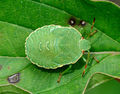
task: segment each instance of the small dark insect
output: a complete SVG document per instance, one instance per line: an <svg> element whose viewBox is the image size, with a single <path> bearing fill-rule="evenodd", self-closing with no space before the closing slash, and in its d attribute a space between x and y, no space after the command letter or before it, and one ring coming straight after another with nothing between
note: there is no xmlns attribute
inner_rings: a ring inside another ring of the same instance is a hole
<svg viewBox="0 0 120 94"><path fill-rule="evenodd" d="M20 78L20 73L17 73L13 75L8 77L8 82L11 83L15 83L19 82Z"/></svg>
<svg viewBox="0 0 120 94"><path fill-rule="evenodd" d="M80 23L81 26L85 26L86 24L87 23L83 20L81 20Z"/></svg>
<svg viewBox="0 0 120 94"><path fill-rule="evenodd" d="M76 23L76 19L72 17L72 18L69 19L68 23L72 26L74 26Z"/></svg>

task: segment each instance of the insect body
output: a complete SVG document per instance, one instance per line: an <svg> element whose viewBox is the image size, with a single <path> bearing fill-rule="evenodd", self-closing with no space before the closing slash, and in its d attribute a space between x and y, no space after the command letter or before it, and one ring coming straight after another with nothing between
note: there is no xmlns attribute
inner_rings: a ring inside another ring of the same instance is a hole
<svg viewBox="0 0 120 94"><path fill-rule="evenodd" d="M88 51L88 57L86 61L84 57L83 60L85 60L86 63L84 71L83 70L82 77L85 73L85 69L87 68L87 66L89 59L89 54L90 56L89 50L91 46L90 47L90 42L82 37L81 33L72 27L64 27L57 25L47 25L49 26L44 26L40 28L39 28L33 32L27 37L25 45L25 51L28 58L32 63L40 67L42 67L46 69L55 69L61 67L65 65L70 65L66 70L61 73L60 74L58 79L57 82L60 82L60 80L63 74L64 74L69 70L71 69L71 64L73 64L77 62L82 56L84 53L84 51ZM91 28L91 30L89 36L86 38L88 38L94 34L98 31L91 32L93 28L95 21L95 17L94 19ZM81 22L83 23L81 24L87 24L85 23ZM95 59L97 62L99 61Z"/></svg>
<svg viewBox="0 0 120 94"><path fill-rule="evenodd" d="M48 69L55 69L59 67L61 67L65 65L72 64L76 63L81 57L83 54L82 52L90 49L90 44L88 40L83 39L81 34L75 29L71 27L64 27L52 25L48 25L50 26L45 26L36 30L36 31L30 34L26 41L26 54L30 61L40 67L42 67Z"/></svg>

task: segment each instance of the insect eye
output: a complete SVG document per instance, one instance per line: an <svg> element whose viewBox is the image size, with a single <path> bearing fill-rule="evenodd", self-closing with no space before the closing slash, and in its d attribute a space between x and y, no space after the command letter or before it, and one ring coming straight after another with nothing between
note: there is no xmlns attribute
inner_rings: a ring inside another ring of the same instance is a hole
<svg viewBox="0 0 120 94"><path fill-rule="evenodd" d="M86 24L87 23L83 20L81 20L80 23L81 26L85 26Z"/></svg>
<svg viewBox="0 0 120 94"><path fill-rule="evenodd" d="M74 18L70 18L68 23L72 26L74 26L76 23L76 19Z"/></svg>

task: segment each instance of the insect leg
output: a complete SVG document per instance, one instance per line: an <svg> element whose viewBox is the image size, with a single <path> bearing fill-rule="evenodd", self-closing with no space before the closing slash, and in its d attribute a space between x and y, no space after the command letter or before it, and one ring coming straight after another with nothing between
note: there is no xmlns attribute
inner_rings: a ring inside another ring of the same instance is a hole
<svg viewBox="0 0 120 94"><path fill-rule="evenodd" d="M94 55L93 58L98 64L99 62L99 61Z"/></svg>
<svg viewBox="0 0 120 94"><path fill-rule="evenodd" d="M70 66L61 73L59 75L57 82L58 84L60 82L62 75L63 75L69 71L72 67L72 65L68 65Z"/></svg>
<svg viewBox="0 0 120 94"><path fill-rule="evenodd" d="M83 59L86 63L85 68L82 74L82 78L84 76L85 72L86 69L89 61L90 56L90 52L88 50L87 61L84 57Z"/></svg>
<svg viewBox="0 0 120 94"><path fill-rule="evenodd" d="M87 39L92 36L98 31L96 30L92 32L88 35Z"/></svg>
<svg viewBox="0 0 120 94"><path fill-rule="evenodd" d="M83 59L86 63L85 68L82 74L82 78L84 76L87 66L90 61L90 51L88 51L87 59L86 59L83 57L82 56ZM99 63L99 61L93 54L92 58L98 63Z"/></svg>

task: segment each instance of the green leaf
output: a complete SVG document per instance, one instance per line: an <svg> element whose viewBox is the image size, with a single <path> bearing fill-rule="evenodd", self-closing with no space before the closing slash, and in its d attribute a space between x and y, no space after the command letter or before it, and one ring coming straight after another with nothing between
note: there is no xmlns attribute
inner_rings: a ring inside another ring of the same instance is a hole
<svg viewBox="0 0 120 94"><path fill-rule="evenodd" d="M26 38L30 33L31 32L33 31L30 29L25 28L17 25L1 21L0 22L0 55L3 56L25 56L25 47L24 43L25 45L25 40Z"/></svg>
<svg viewBox="0 0 120 94"><path fill-rule="evenodd" d="M96 91L95 92L94 94L97 94L98 93L98 89L101 88L101 90L104 86L104 91L99 91L99 94L103 92L107 94L106 92L113 92L111 93L109 94L113 94L114 91L114 93L119 94L115 92L117 91L118 93L119 89L118 89L120 86L119 82L115 81L114 82L115 78L110 75L102 73L96 73L92 75L91 78L90 78L85 91L85 94L89 94L90 91L90 94L92 94L92 92ZM111 91L109 88L113 89ZM110 84L108 85L107 85L105 84ZM114 88L116 90L113 90ZM109 85L111 85L110 87ZM108 89L108 86L109 86L109 87Z"/></svg>
<svg viewBox="0 0 120 94"><path fill-rule="evenodd" d="M93 74L89 80L88 84L87 85L86 90L87 92L96 87L103 83L113 80L113 79L114 78L109 75L102 73L97 73Z"/></svg>
<svg viewBox="0 0 120 94"><path fill-rule="evenodd" d="M20 81L14 85L16 85L16 86L24 89L28 91L33 93L34 94L49 94L58 93L64 94L62 93L69 94L74 94L72 93L78 94L83 92L84 88L85 87L88 80L91 75L96 72L102 72L106 74L112 75L115 77L116 77L120 76L119 72L120 66L120 55L107 55L107 58L106 55L97 55L96 57L100 59L103 58L101 59L99 64L93 64L89 71L87 71L86 75L83 77L81 77L82 73L83 69L84 71L83 63L81 60L77 63L73 65L72 70L72 72L68 73L65 75L63 75L60 83L57 83L58 75L59 77L59 72L63 70L59 69L55 71L56 70L48 70L36 67L35 65L30 64L26 67L23 69L19 71L20 75ZM0 84L9 84L8 80L5 80L9 77L7 76L3 78L2 78L0 82ZM26 61L24 61L22 62L23 66L26 65L27 62L26 59L22 59ZM5 62L5 60L3 60L3 62L0 62L1 66L4 63L10 64L9 63L11 62ZM7 71L8 69L7 65L6 67L4 67L5 70L3 71ZM11 64L18 65L19 63L14 62ZM16 58L14 59L19 61L20 58ZM6 58L7 61L7 57L1 57L0 59L5 58ZM4 73L1 68L0 74L1 73ZM14 72L18 73L18 71L14 70ZM11 73L10 77L12 75ZM10 58L13 59L15 58ZM12 71L11 69L10 71Z"/></svg>
<svg viewBox="0 0 120 94"><path fill-rule="evenodd" d="M0 93L3 94L30 94L30 93L19 88L15 86L11 85L2 85L4 86L0 86Z"/></svg>
<svg viewBox="0 0 120 94"><path fill-rule="evenodd" d="M68 94L78 94L82 93L85 87L88 80L95 72L100 72L111 75L113 77L120 78L120 55L110 55L101 53L100 55L95 55L100 62L99 64L96 64L94 60L91 65L89 65L86 75L82 78L81 76L84 69L84 63L81 59L75 64L74 64L72 68L72 72L68 73L62 77L61 81L59 84L56 82L58 78L60 72L64 70L67 66L60 69L54 70L47 70L43 69L31 64L25 57L25 50L24 45L26 37L34 30L45 25L54 24L65 26L70 26L70 21L71 17L75 19L77 23L73 26L80 31L85 37L89 34L91 26L92 21L94 17L96 18L95 25L93 29L99 31L95 35L90 38L89 39L92 44L92 48L91 51L120 51L120 31L119 33L120 28L119 24L120 20L120 8L112 3L106 2L95 2L84 0L66 0L62 1L58 0L51 1L47 0L41 0L37 2L30 0L1 0L0 3L0 60L0 80L1 88L3 88L3 85L10 85L9 90L10 88L13 92L15 91L11 85L14 85L18 87L28 91L34 94L53 94L57 93L59 94L63 93ZM8 82L8 77L13 77L16 73L20 73L20 81L13 83ZM79 25L81 20L85 20L87 22L85 26ZM104 78L100 81L107 79L108 78ZM11 56L9 57L2 57L4 56ZM19 55L19 58L15 57ZM93 83L91 86L96 83L90 82Z"/></svg>
<svg viewBox="0 0 120 94"><path fill-rule="evenodd" d="M0 64L1 68L0 73L0 78L3 78L10 75L20 71L21 70L22 70L28 66L28 65L32 63L28 62L30 61L28 60L23 57L6 57L0 56Z"/></svg>
<svg viewBox="0 0 120 94"><path fill-rule="evenodd" d="M120 83L113 79L110 80L98 86L97 87L86 91L85 94L119 94Z"/></svg>

